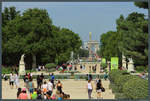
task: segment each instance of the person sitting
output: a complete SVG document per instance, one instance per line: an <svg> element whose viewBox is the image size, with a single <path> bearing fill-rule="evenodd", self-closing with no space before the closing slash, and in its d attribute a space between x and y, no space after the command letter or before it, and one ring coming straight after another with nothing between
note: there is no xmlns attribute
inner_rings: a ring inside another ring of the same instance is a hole
<svg viewBox="0 0 150 101"><path fill-rule="evenodd" d="M19 96L18 99L28 99L28 94L26 92L26 88L22 88L22 91Z"/></svg>
<svg viewBox="0 0 150 101"><path fill-rule="evenodd" d="M144 73L143 72L141 78L144 79L146 79L146 74Z"/></svg>

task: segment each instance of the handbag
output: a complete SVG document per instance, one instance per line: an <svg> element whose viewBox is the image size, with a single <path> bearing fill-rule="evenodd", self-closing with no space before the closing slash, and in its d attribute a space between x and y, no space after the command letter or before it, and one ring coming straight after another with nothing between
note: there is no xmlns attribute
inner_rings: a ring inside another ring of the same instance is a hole
<svg viewBox="0 0 150 101"><path fill-rule="evenodd" d="M101 89L102 92L105 92L105 88L103 86Z"/></svg>

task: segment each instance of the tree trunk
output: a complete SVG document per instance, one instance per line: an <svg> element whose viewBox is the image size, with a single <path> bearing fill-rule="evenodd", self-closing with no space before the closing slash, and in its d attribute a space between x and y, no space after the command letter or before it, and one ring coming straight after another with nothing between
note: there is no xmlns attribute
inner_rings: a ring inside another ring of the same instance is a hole
<svg viewBox="0 0 150 101"><path fill-rule="evenodd" d="M35 70L36 68L36 55L34 53L32 56L33 60L32 65L32 69Z"/></svg>

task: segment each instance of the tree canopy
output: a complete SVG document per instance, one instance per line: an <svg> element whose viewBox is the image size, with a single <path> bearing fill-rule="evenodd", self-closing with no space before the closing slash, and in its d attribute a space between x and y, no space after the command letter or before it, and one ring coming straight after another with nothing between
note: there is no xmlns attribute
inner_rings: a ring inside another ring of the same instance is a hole
<svg viewBox="0 0 150 101"><path fill-rule="evenodd" d="M100 41L101 42L100 49L100 53L99 51L100 56L104 57L108 60L110 60L110 57L116 56L119 57L120 62L121 64L121 58L122 54L126 56L128 58L133 58L134 64L136 66L142 65L144 66L148 65L148 20L145 16L144 14L134 12L130 14L129 14L127 18L123 18L125 17L122 15L116 20L117 25L116 29L118 30L116 31L108 31L107 33L103 33L101 36ZM145 2L136 2L135 5L142 8L146 8L147 3Z"/></svg>
<svg viewBox="0 0 150 101"><path fill-rule="evenodd" d="M28 9L21 14L17 11L15 9L14 12L17 12L15 18L4 22L8 22L2 27L3 32L2 47L3 52L2 55L3 60L2 64L5 65L15 65L19 63L20 57L23 54L25 54L25 59L27 66L31 68L35 68L37 64L38 65L44 65L48 63L55 63L56 60L58 60L58 63L62 63L68 61L70 58L70 54L72 50L76 53L77 53L81 45L81 40L79 36L75 33L68 29L64 28L60 28L52 24L52 21L47 12L45 9L41 9L36 8L32 9ZM8 15L10 14L5 14L9 8L5 8L3 15ZM13 15L15 13L11 13L10 16L11 14ZM3 16L5 20L5 18L7 17Z"/></svg>

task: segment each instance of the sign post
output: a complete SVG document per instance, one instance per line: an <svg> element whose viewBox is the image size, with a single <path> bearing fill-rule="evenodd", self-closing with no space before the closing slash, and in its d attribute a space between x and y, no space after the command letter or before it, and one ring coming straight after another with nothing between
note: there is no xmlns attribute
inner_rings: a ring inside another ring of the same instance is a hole
<svg viewBox="0 0 150 101"><path fill-rule="evenodd" d="M111 70L116 69L118 69L118 57L111 57Z"/></svg>

